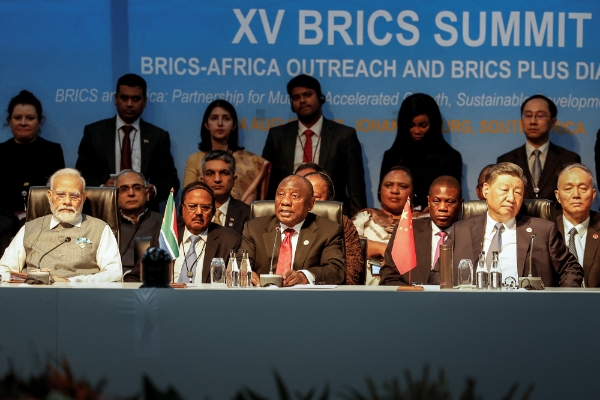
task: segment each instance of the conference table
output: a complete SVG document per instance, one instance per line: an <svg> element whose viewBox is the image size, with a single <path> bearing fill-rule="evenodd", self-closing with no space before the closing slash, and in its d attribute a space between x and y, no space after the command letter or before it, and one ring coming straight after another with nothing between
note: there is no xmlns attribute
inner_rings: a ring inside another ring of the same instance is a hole
<svg viewBox="0 0 600 400"><path fill-rule="evenodd" d="M431 290L421 292L398 292L395 287L340 286L331 288L232 289L212 288L210 284L191 285L185 289L138 289L139 284L123 283L87 284L58 284L37 287L0 283L0 376L7 371L11 362L22 377L38 372L49 362L57 365L64 356L77 376L94 383L106 378L105 393L123 396L140 393L144 373L162 390L172 385L185 399L203 398L230 399L239 388L248 387L265 396L276 397L275 370L290 389L306 393L311 387L321 391L328 385L333 398L353 387L365 393L367 376L380 385L397 378L404 384L404 371L410 371L414 379L420 377L424 366L430 366L430 380L436 380L439 369L443 369L455 398L463 391L467 376L476 379L476 392L488 399L501 398L515 381L519 386L518 394L531 384L535 385L531 399L562 398L596 398L600 350L600 289L549 289L534 292L518 291Z"/></svg>

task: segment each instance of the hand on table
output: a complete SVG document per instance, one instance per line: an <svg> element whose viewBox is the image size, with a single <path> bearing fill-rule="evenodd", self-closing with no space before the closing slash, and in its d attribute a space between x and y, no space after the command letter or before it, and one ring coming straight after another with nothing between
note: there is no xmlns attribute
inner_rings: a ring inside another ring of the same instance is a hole
<svg viewBox="0 0 600 400"><path fill-rule="evenodd" d="M307 284L309 283L305 275L301 272L293 270L287 270L283 275L283 286L293 286L299 284Z"/></svg>

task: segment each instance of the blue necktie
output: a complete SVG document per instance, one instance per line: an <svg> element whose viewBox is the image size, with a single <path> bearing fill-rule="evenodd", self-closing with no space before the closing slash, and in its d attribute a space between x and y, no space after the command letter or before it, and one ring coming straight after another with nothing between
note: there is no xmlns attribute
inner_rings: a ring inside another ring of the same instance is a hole
<svg viewBox="0 0 600 400"><path fill-rule="evenodd" d="M185 260L182 266L180 275L178 281L180 283L193 283L195 278L196 272L197 259L196 250L196 245L200 239L200 235L191 235L190 238L191 243L185 257Z"/></svg>

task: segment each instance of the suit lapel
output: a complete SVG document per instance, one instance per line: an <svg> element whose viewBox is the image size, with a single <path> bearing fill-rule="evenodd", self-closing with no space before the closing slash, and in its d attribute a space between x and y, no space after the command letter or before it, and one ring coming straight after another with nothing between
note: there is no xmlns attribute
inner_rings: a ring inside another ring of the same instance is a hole
<svg viewBox="0 0 600 400"><path fill-rule="evenodd" d="M108 160L109 168L111 174L116 174L116 159L115 155L116 131L116 116L111 119L107 127L107 131L109 134L100 136L105 140L102 148L106 149L106 159Z"/></svg>
<svg viewBox="0 0 600 400"><path fill-rule="evenodd" d="M539 180L538 187L543 189L547 185L551 177L555 176L555 168L562 168L561 155L559 149L555 145L550 142L548 151L547 155L541 175Z"/></svg>
<svg viewBox="0 0 600 400"><path fill-rule="evenodd" d="M329 155L329 153L332 147L332 143L335 136L330 132L331 124L329 120L323 118L323 121L321 133L321 138L319 154L319 164L324 166L327 160L332 159Z"/></svg>
<svg viewBox="0 0 600 400"><path fill-rule="evenodd" d="M293 269L298 270L304 269L303 267L309 253L317 237L317 231L318 227L315 221L314 214L309 213L301 229L296 247Z"/></svg>
<svg viewBox="0 0 600 400"><path fill-rule="evenodd" d="M527 254L532 234L535 234L535 228L529 232L527 230L530 224L531 219L524 219L521 215L517 215L516 221L517 243L517 264L518 276L522 277L525 276ZM533 252L533 249L530 250Z"/></svg>
<svg viewBox="0 0 600 400"><path fill-rule="evenodd" d="M526 189L525 198L535 198L535 194L533 190L533 180L529 166L525 144L517 149L515 154L516 156L514 162L516 164L522 168L525 175L528 183Z"/></svg>
<svg viewBox="0 0 600 400"><path fill-rule="evenodd" d="M270 260L270 255L273 254L272 264L274 272L276 268L279 252L279 246L276 246L276 241L280 244L280 233L278 237L278 233L276 229L278 225L277 217L273 217L271 221L266 228L262 236L263 236L264 249Z"/></svg>
<svg viewBox="0 0 600 400"><path fill-rule="evenodd" d="M215 223L210 223L207 237L207 241L205 249L203 264L202 275L202 283L210 283L210 267L213 259L216 255L219 249L219 230Z"/></svg>
<svg viewBox="0 0 600 400"><path fill-rule="evenodd" d="M149 165L150 160L148 156L150 154L150 150L152 145L151 135L146 122L140 119L140 137L141 167L141 171L143 174L147 174L147 170Z"/></svg>
<svg viewBox="0 0 600 400"><path fill-rule="evenodd" d="M587 231L586 242L584 252L584 263L583 267L584 271L584 276L589 277L591 271L594 265L594 261L596 260L596 252L597 254L600 239L598 239L598 235L600 235L600 214L595 212L591 212L589 225Z"/></svg>
<svg viewBox="0 0 600 400"><path fill-rule="evenodd" d="M478 260L480 251L482 250L484 238L487 215L487 213L484 213L477 216L468 219L467 221L471 221L471 225L469 227L471 238L470 242L472 246L471 250L472 256L471 260ZM453 262L455 265L459 264ZM453 231L456 233L456 230Z"/></svg>
<svg viewBox="0 0 600 400"><path fill-rule="evenodd" d="M225 226L234 229L237 227L236 223L240 218L241 219L239 215L240 215L239 205L235 199L231 198L230 197L229 207L228 205L227 214L225 220Z"/></svg>

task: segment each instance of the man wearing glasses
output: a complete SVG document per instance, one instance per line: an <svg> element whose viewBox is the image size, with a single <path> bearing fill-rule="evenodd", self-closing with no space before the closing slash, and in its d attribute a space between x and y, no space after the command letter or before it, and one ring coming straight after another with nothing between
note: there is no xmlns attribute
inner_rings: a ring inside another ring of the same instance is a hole
<svg viewBox="0 0 600 400"><path fill-rule="evenodd" d="M86 198L85 189L85 181L77 169L65 168L54 173L50 179L50 189L47 194L52 214L29 221L20 229L0 260L0 272L3 281L9 281L11 272L32 272L37 270L48 271L54 282L103 282L120 280L122 273L121 261L117 242L110 228L104 221L82 214L82 209Z"/></svg>
<svg viewBox="0 0 600 400"><path fill-rule="evenodd" d="M580 163L581 159L579 155L554 144L549 141L550 132L556 122L557 108L552 100L540 94L536 94L525 100L521 107L521 118L522 128L526 138L526 144L499 157L496 163L511 162L522 168L527 179L527 183L523 198L528 199L555 199L554 192L557 186L558 176L563 167L572 163Z"/></svg>
<svg viewBox="0 0 600 400"><path fill-rule="evenodd" d="M120 244L120 253L124 272L130 271L134 265L134 239L141 237L151 237L156 231L160 229L162 222L162 215L147 208L147 202L149 198L146 181L143 175L139 172L129 169L120 172L115 182L118 192L118 203L120 214L119 222L121 239Z"/></svg>
<svg viewBox="0 0 600 400"><path fill-rule="evenodd" d="M241 242L241 236L234 231L211 222L215 212L215 196L209 186L201 182L192 182L185 187L182 193L181 216L182 221L178 221L178 233L179 255L174 264L174 281L184 283L210 283L210 266L213 258L222 258L227 262L230 249L237 250ZM127 282L140 282L140 266L139 261L128 275L123 278ZM160 227L152 237L150 247L159 247Z"/></svg>

